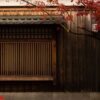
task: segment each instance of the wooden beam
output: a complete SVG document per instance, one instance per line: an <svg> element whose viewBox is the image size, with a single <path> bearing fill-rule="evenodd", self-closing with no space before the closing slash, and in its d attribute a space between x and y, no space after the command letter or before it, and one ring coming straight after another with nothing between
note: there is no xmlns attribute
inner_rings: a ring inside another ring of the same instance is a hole
<svg viewBox="0 0 100 100"><path fill-rule="evenodd" d="M0 76L0 81L53 81L53 77L51 76L39 76L41 77L37 76L33 76L35 77L29 76L31 77L23 76Z"/></svg>

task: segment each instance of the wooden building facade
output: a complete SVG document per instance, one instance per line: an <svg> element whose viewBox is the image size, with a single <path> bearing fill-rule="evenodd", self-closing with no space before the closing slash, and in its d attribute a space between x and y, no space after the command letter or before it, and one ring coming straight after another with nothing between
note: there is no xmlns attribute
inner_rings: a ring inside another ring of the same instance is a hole
<svg viewBox="0 0 100 100"><path fill-rule="evenodd" d="M34 82L43 84L48 83L48 85L44 88L49 87L49 82L52 88L56 87L66 91L99 91L100 89L99 64L100 66L99 48L100 50L99 41L99 31L98 33L94 33L90 31L92 26L93 21L91 18L91 13L87 16L75 16L73 20L73 22L67 22L66 27L71 30L71 32L67 32L64 28L60 26L60 23L64 23L63 18L62 16L58 16L58 11L57 13L56 8L46 8L45 10L50 14L53 16L53 20L50 16L46 16L45 20L43 20L43 15L46 13L40 12L36 12L34 8L18 7L1 7L0 10L0 91L15 91L19 88L20 91L34 91L34 86ZM77 27L78 26L84 26L89 30L84 30ZM79 11L73 10L68 12L73 14L75 14ZM30 89L26 89L29 88L30 86Z"/></svg>

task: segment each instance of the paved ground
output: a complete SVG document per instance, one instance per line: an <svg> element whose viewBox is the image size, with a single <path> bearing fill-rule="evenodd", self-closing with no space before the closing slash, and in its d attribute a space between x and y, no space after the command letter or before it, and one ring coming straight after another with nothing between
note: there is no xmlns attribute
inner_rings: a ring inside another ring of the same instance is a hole
<svg viewBox="0 0 100 100"><path fill-rule="evenodd" d="M27 92L23 93L0 93L0 96L4 96L4 100L100 100L100 93L74 93L64 92L66 93L62 92L36 92L28 93L30 92L26 93Z"/></svg>

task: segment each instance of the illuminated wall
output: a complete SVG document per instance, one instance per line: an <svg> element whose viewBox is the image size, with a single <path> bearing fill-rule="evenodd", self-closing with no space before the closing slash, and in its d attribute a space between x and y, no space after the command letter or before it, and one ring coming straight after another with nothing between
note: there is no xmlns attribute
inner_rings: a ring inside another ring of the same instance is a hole
<svg viewBox="0 0 100 100"><path fill-rule="evenodd" d="M26 5L26 3L20 0L1 0L0 2L0 6L22 6ZM49 1L47 0L26 0L33 3L35 3L37 1L42 1L48 6L50 6L55 5L46 1ZM62 3L66 5L72 5L76 3L72 3L71 0L58 0L59 3Z"/></svg>

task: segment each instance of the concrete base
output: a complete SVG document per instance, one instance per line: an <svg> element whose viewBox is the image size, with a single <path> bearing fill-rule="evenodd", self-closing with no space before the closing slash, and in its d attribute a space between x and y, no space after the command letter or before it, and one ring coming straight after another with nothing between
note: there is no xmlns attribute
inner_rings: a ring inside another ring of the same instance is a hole
<svg viewBox="0 0 100 100"><path fill-rule="evenodd" d="M81 93L76 93L62 92L33 92L29 93L25 92L26 93L0 93L0 96L4 96L4 100L100 100L100 93L83 93L79 92Z"/></svg>

